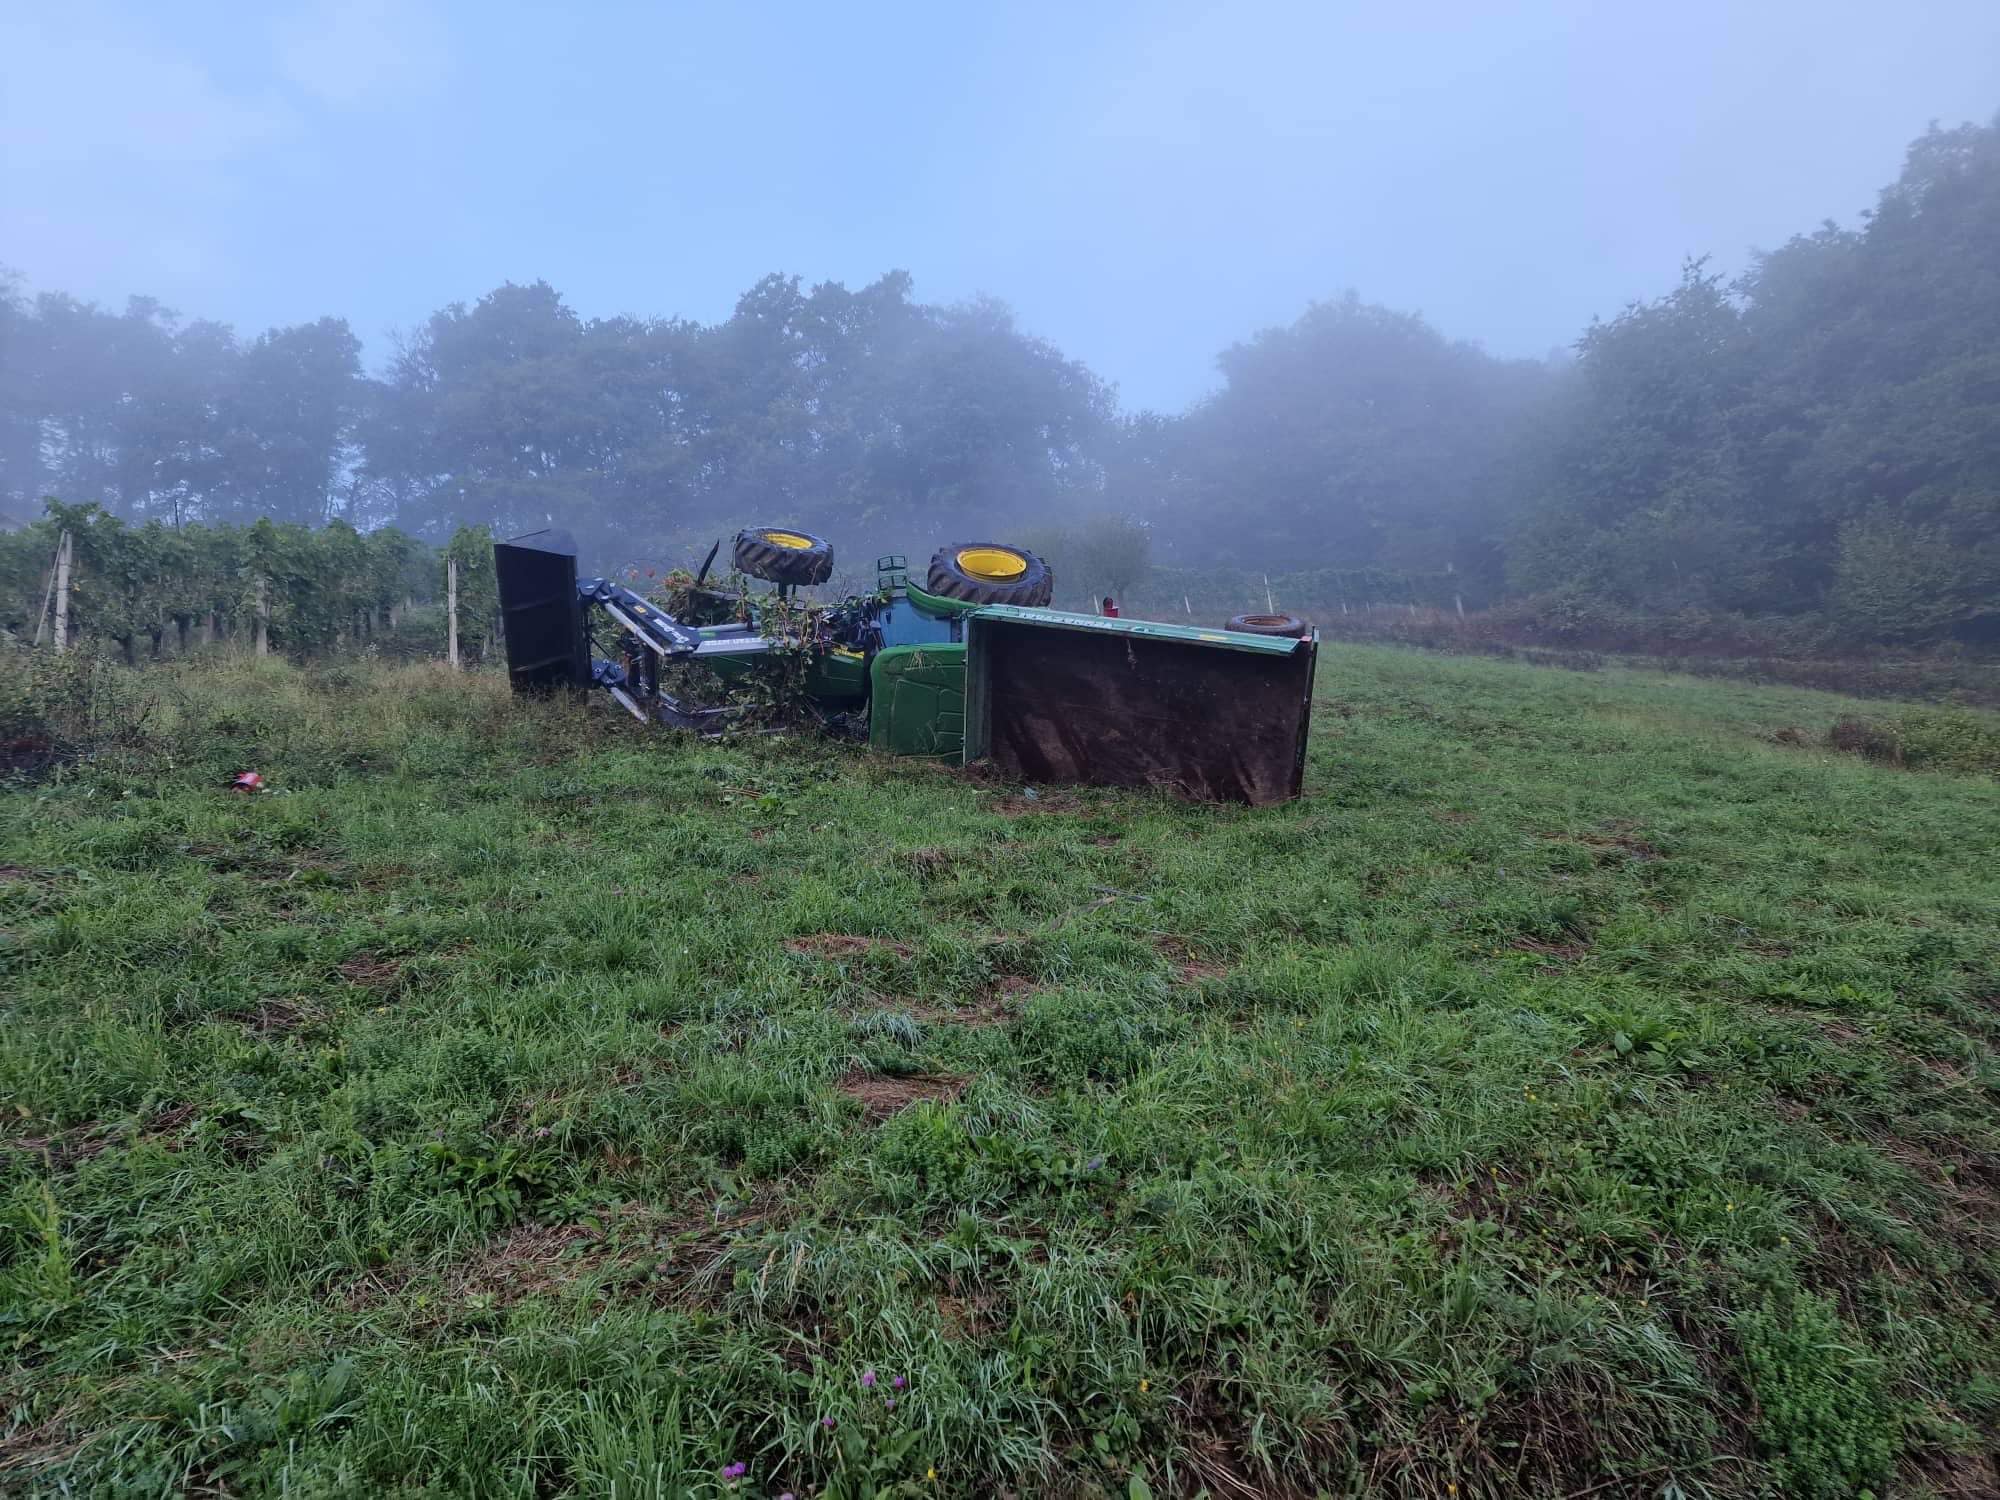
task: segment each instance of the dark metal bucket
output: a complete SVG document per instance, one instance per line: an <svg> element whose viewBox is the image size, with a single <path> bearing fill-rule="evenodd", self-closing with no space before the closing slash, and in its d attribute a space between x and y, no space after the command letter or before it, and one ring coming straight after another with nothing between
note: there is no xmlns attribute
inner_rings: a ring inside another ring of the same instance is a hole
<svg viewBox="0 0 2000 1500"><path fill-rule="evenodd" d="M1298 639L992 605L969 616L965 760L988 762L1000 774L1017 780L1164 788L1191 799L1265 804L1297 797L1302 788L1318 637L1315 630Z"/></svg>

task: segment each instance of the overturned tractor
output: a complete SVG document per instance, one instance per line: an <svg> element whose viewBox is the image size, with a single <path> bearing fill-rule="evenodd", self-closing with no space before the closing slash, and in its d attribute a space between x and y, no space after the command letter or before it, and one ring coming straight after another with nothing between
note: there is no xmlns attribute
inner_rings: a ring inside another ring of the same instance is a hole
<svg viewBox="0 0 2000 1500"><path fill-rule="evenodd" d="M576 546L564 531L542 531L501 543L495 550L510 677L516 692L597 685L638 719L698 732L720 732L745 711L737 702L702 702L672 687L675 666L704 667L724 682L766 669L775 655L803 664L803 704L826 725L857 730L878 750L966 765L989 764L1001 775L1026 781L1158 787L1195 799L1267 803L1297 796L1301 788L1318 636L1310 628L1216 630L1051 610L1053 579L1045 563L1026 550L995 543L956 544L937 551L920 586L899 554L877 559L875 589L808 612L793 608L793 592L831 579L834 553L827 541L794 528L751 528L734 538L735 570L775 586L768 595L740 597L707 589L713 549L678 615L606 578L578 578Z"/></svg>

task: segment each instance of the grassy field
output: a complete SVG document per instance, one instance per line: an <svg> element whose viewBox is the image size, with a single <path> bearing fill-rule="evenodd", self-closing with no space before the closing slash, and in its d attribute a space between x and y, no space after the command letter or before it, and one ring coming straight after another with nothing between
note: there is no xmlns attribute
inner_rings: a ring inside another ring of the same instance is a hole
<svg viewBox="0 0 2000 1500"><path fill-rule="evenodd" d="M425 669L240 662L164 670L117 689L149 701L136 742L0 796L0 1256L0 1492L59 1495L1401 1495L1420 1496L1989 1495L2000 1491L2000 782L1888 767L1816 747L1839 716L1883 710L1800 690L1328 648L1304 800L1259 811L995 784L798 739L695 747L590 709L511 703L496 679ZM222 789L244 767L269 778L265 796Z"/></svg>

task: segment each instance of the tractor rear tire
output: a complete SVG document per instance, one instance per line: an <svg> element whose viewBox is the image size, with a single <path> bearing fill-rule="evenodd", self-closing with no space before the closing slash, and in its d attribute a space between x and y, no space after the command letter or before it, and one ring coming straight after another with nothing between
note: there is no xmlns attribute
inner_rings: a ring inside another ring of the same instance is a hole
<svg viewBox="0 0 2000 1500"><path fill-rule="evenodd" d="M824 583L832 573L834 557L831 543L814 535L789 528L748 528L738 533L733 544L733 564L737 572L776 584L796 586Z"/></svg>
<svg viewBox="0 0 2000 1500"><path fill-rule="evenodd" d="M958 543L941 548L933 557L927 574L926 591L938 596L975 604L1038 607L1049 605L1053 591L1053 575L1045 562L1034 554L1002 543Z"/></svg>
<svg viewBox="0 0 2000 1500"><path fill-rule="evenodd" d="M1235 615L1227 622L1226 629L1234 632L1288 638L1304 638L1312 628L1308 623L1289 613Z"/></svg>

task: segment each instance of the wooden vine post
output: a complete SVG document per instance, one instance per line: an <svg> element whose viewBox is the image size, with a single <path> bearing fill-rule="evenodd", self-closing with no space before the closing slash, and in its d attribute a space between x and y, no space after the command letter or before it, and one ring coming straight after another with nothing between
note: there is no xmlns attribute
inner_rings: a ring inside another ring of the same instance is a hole
<svg viewBox="0 0 2000 1500"><path fill-rule="evenodd" d="M66 597L68 582L68 565L71 543L70 533L65 529L59 535L57 546L52 558L43 600L37 615L33 645L38 647L49 629L49 620L52 604L57 609L57 619L55 648L59 652L64 649L63 631L66 624L66 604L56 604L59 588Z"/></svg>
<svg viewBox="0 0 2000 1500"><path fill-rule="evenodd" d="M68 640L68 616L72 566L73 542L71 534L65 529L60 538L54 580L54 607L53 643L57 654L66 651Z"/></svg>
<svg viewBox="0 0 2000 1500"><path fill-rule="evenodd" d="M460 667L458 624L458 564L456 559L447 559L447 611L448 657L450 665L454 670Z"/></svg>

